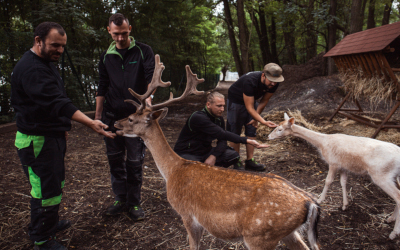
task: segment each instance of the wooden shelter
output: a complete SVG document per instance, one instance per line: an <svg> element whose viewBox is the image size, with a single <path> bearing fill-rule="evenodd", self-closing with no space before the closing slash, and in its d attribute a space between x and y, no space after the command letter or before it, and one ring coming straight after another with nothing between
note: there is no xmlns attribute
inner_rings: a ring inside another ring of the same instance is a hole
<svg viewBox="0 0 400 250"><path fill-rule="evenodd" d="M400 21L392 24L382 26L348 35L327 53L323 57L332 57L339 71L343 73L350 71L357 71L362 70L363 77L380 77L386 83L394 83L397 87L397 93L400 93L400 85L394 72L400 72ZM383 120L375 122L353 113L363 111L357 99L354 99L357 109L351 109L341 108L351 96L349 92L345 97L329 120L331 121L336 114L340 114L357 121L376 128L372 138L375 138L382 129L387 128L396 128L400 129L400 125L388 121L400 105L400 100L396 96L395 104Z"/></svg>

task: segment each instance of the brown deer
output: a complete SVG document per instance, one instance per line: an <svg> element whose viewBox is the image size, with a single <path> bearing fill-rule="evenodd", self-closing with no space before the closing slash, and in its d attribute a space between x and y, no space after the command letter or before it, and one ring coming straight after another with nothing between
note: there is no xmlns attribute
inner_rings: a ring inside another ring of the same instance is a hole
<svg viewBox="0 0 400 250"><path fill-rule="evenodd" d="M216 237L225 240L243 240L248 249L274 249L281 239L291 249L309 249L302 239L298 231L308 226L308 241L313 249L319 249L317 242L317 224L319 216L319 208L313 195L306 192L296 187L288 181L276 175L270 174L260 174L217 167L198 162L186 160L178 156L171 148L165 138L158 122L167 114L166 105L181 100L190 94L203 94L196 89L196 85L204 81L191 72L190 67L186 65L187 79L187 86L181 97L174 99L171 93L170 99L162 103L151 106L147 105L145 100L156 88L169 86L170 82L161 82L161 75L164 68L158 55L155 57L156 65L152 81L145 95L139 95L130 89L131 94L142 103L140 104L132 100L126 100L137 107L137 111L129 117L116 122L117 134L121 136L134 137L141 137L150 151L159 170L166 182L167 197L170 204L181 216L189 237L190 250L199 249L200 242L204 229Z"/></svg>

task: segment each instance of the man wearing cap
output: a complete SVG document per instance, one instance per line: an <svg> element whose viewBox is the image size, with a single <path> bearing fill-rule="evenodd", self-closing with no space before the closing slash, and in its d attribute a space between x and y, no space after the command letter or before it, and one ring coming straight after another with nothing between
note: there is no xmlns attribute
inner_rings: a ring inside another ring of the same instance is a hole
<svg viewBox="0 0 400 250"><path fill-rule="evenodd" d="M256 139L256 129L259 122L269 127L276 127L277 125L273 122L264 120L260 115L268 103L269 100L278 87L280 82L284 81L282 74L282 70L280 66L274 63L265 64L263 71L250 72L240 77L228 90L227 130L240 135L243 125L245 128L245 135L250 139ZM246 154L247 158L245 162L245 170L262 171L266 169L265 165L257 163L253 158L254 148L251 144L246 144ZM240 144L234 143L231 142L231 145L239 154L240 150ZM255 102L260 99L258 103Z"/></svg>

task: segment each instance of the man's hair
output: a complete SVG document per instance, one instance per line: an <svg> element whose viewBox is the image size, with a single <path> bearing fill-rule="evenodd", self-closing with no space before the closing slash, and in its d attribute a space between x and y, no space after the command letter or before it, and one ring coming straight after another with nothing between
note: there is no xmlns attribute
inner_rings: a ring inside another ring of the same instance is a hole
<svg viewBox="0 0 400 250"><path fill-rule="evenodd" d="M34 39L37 35L44 43L51 29L56 29L61 36L63 36L65 35L65 31L61 25L57 23L53 22L42 22L44 23L40 23L35 29L34 34Z"/></svg>
<svg viewBox="0 0 400 250"><path fill-rule="evenodd" d="M210 92L207 96L207 102L213 103L214 102L214 98L218 97L221 98L225 99L225 96L224 95L220 93L215 91L216 92Z"/></svg>
<svg viewBox="0 0 400 250"><path fill-rule="evenodd" d="M113 23L117 26L121 26L122 25L125 20L129 27L129 22L127 18L122 14L120 13L115 13L117 14L113 14L109 19L109 25L110 27L111 23Z"/></svg>

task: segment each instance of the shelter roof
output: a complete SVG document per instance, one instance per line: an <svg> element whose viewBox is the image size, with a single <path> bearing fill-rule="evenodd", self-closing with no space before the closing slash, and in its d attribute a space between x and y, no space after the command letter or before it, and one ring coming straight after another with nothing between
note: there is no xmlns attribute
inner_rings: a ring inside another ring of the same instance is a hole
<svg viewBox="0 0 400 250"><path fill-rule="evenodd" d="M355 33L348 35L344 38L335 46L327 53L323 57L346 55L362 53L380 51L387 47L388 45L400 35L400 22L396 22L396 23L385 25L378 27Z"/></svg>

